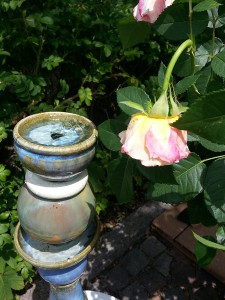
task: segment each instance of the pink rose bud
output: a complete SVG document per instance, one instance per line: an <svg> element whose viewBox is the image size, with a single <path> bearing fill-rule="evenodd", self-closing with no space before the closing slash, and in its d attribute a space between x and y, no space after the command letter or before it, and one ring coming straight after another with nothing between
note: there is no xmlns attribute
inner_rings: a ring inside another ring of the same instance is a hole
<svg viewBox="0 0 225 300"><path fill-rule="evenodd" d="M138 5L134 8L133 13L134 18L138 21L145 21L150 23L154 23L162 12L164 11L166 7L170 6L174 1L175 0L139 0L139 1Z"/></svg>
<svg viewBox="0 0 225 300"><path fill-rule="evenodd" d="M187 131L177 129L171 126L172 123L178 120L179 116L167 117L151 117L144 114L137 114L133 115L126 131L121 132L119 136L121 139L122 147L121 152L127 154L133 158L141 161L142 165L147 166L159 166L168 165L179 162L179 160L187 157L190 153L187 144Z"/></svg>

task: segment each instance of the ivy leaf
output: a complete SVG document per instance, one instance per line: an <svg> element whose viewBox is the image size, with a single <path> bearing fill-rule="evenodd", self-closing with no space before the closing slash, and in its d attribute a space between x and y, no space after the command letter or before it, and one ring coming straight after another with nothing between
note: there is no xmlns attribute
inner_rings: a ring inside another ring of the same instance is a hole
<svg viewBox="0 0 225 300"><path fill-rule="evenodd" d="M200 136L214 143L219 144L225 144L225 91L218 91L207 94L196 100L177 122L173 123L173 126L179 129L187 130Z"/></svg>
<svg viewBox="0 0 225 300"><path fill-rule="evenodd" d="M145 22L136 22L132 16L129 17L123 18L123 19L119 21L118 27L119 35L121 41L124 49L131 47L139 43L146 41L149 36L150 32L150 25Z"/></svg>
<svg viewBox="0 0 225 300"><path fill-rule="evenodd" d="M123 103L129 101L134 102L140 105L144 108L145 111L148 111L149 107L148 108L149 105L147 104L151 103L149 96L140 88L134 87L128 87L124 88L117 90L117 100L118 104L122 111L129 115L131 115L137 113L137 109L129 107L125 104Z"/></svg>
<svg viewBox="0 0 225 300"><path fill-rule="evenodd" d="M204 173L206 166L202 163L200 158L195 154L190 154L188 158L182 159L179 163L172 166L174 174L177 184L166 184L156 183L150 187L147 193L147 198L167 203L179 203L188 201L195 197L203 190L203 185L202 187L203 181Z"/></svg>
<svg viewBox="0 0 225 300"><path fill-rule="evenodd" d="M225 78L225 49L216 55L214 57L212 61L212 65L211 63L212 69L215 73L223 78Z"/></svg>
<svg viewBox="0 0 225 300"><path fill-rule="evenodd" d="M133 159L128 156L123 155L121 158L118 158L111 161L108 167L108 171L109 181L111 187L113 191L116 196L119 203L125 203L129 202L134 199L133 198L133 177L132 179L133 171L133 167L134 163Z"/></svg>
<svg viewBox="0 0 225 300"><path fill-rule="evenodd" d="M225 159L216 159L208 168L208 169L205 180L205 185L204 183L205 189L205 202L209 210L217 221L218 223L222 223L225 222L225 184L224 180L225 172Z"/></svg>
<svg viewBox="0 0 225 300"><path fill-rule="evenodd" d="M168 7L159 17L153 26L159 34L163 35L166 39L173 40L182 40L187 38L190 33L189 18L189 10L188 5L183 3L182 5L174 4ZM204 31L207 27L208 23L208 16L207 12L201 12L197 13L193 13L192 17L192 21L193 33L195 36L200 33ZM177 13L179 10L179 14Z"/></svg>
<svg viewBox="0 0 225 300"><path fill-rule="evenodd" d="M213 0L205 0L201 2L195 6L194 5L193 11L196 12L206 11L217 7L221 5L221 4Z"/></svg>
<svg viewBox="0 0 225 300"><path fill-rule="evenodd" d="M117 120L112 120L114 119L110 120L107 120L98 126L99 137L102 142L105 146L107 148L110 150L115 151L119 151L121 148L121 143L118 134L126 128L124 123Z"/></svg>
<svg viewBox="0 0 225 300"><path fill-rule="evenodd" d="M197 75L192 75L184 78L177 83L175 87L175 93L178 95L183 93L189 89L197 80L200 76L200 74L195 74Z"/></svg>
<svg viewBox="0 0 225 300"><path fill-rule="evenodd" d="M214 245L212 244L218 245L212 241L214 241L214 238L210 236L207 236L204 238L201 237L195 233L193 233L194 237L196 238L197 242L195 245L195 246L194 250L198 265L201 267L203 267L211 263L214 258L216 254L216 248L212 247L209 247L209 245Z"/></svg>

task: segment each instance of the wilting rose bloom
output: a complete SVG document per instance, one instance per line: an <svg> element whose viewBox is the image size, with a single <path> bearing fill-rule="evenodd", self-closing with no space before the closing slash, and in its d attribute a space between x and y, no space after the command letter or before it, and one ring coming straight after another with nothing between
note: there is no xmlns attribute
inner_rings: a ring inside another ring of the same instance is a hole
<svg viewBox="0 0 225 300"><path fill-rule="evenodd" d="M143 114L136 114L133 115L126 131L121 132L119 136L121 139L122 147L121 152L127 154L133 158L141 161L142 165L147 166L160 166L172 164L180 161L180 159L185 158L190 154L187 144L187 131L179 130L170 125L177 120L178 120L179 116L163 118L155 118L147 116Z"/></svg>
<svg viewBox="0 0 225 300"><path fill-rule="evenodd" d="M139 0L139 1L138 5L134 8L133 12L134 18L138 21L145 21L150 23L154 23L162 12L164 11L166 7L170 6L174 1L175 0Z"/></svg>

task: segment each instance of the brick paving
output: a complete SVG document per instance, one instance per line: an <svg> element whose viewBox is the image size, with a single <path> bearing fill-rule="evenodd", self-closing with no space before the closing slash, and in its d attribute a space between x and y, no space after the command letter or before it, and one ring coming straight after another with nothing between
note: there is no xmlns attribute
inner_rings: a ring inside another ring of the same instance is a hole
<svg viewBox="0 0 225 300"><path fill-rule="evenodd" d="M201 269L180 251L182 246L174 242L178 235L182 234L189 226L179 219L177 225L174 222L174 217L183 211L184 207L179 207L176 212L165 210L167 206L154 202L148 202L135 212L129 216L115 227L112 231L105 233L100 239L95 249L89 255L89 262L88 269L82 278L82 284L85 289L98 291L109 294L123 300L220 300L225 299L225 286L211 275L207 272ZM20 297L20 300L48 300L49 285L41 280L37 280L25 294ZM167 222L163 221L159 222L165 212ZM152 230L151 224L156 228L158 233ZM170 232L169 227L173 232Z"/></svg>

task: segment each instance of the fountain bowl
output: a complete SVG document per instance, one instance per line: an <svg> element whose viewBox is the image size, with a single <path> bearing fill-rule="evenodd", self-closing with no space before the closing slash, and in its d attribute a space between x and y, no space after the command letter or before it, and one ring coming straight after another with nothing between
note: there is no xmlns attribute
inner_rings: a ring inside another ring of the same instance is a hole
<svg viewBox="0 0 225 300"><path fill-rule="evenodd" d="M55 181L72 179L76 174L87 168L95 153L95 147L97 136L97 131L95 125L85 117L70 113L60 112L46 112L29 116L18 122L13 131L15 149L20 160L27 169L37 174L45 179Z"/></svg>

